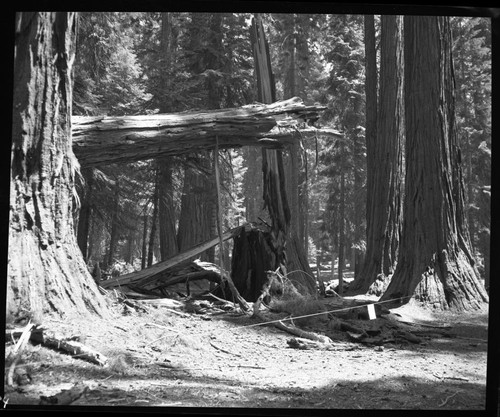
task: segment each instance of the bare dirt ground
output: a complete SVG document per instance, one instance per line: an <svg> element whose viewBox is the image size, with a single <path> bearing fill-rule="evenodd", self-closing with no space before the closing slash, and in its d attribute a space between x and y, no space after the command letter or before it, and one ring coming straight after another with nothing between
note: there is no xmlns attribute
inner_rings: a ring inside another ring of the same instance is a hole
<svg viewBox="0 0 500 417"><path fill-rule="evenodd" d="M115 302L111 307L111 319L90 321L79 318L45 321L44 325L67 337L77 337L86 345L99 351L109 359L105 368L41 346L28 344L16 369L25 379L17 388L7 387L4 402L7 408L38 404L41 396L52 396L77 385L89 387L73 406L131 407L195 407L201 411L208 407L243 407L249 409L400 409L481 410L485 408L487 343L487 311L459 315L448 313L437 314L416 305L410 304L390 311L406 321L435 326L451 325L452 329L445 332L429 326L407 325L408 329L427 331L420 334L421 344L399 341L376 346L369 346L337 338L331 350L300 350L289 347L288 342L293 336L269 325L251 326L256 320L235 311L213 313L210 309L197 313L180 312L162 307L150 307L147 312L135 311ZM308 328L319 332L328 328L328 318L321 316L310 321ZM6 342L6 355L14 345Z"/></svg>

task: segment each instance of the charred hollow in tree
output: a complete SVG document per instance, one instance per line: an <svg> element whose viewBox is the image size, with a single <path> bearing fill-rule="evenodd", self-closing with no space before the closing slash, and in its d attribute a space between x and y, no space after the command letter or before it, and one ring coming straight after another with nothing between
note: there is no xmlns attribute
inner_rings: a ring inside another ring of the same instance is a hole
<svg viewBox="0 0 500 417"><path fill-rule="evenodd" d="M270 230L263 226L251 227L248 224L234 239L234 243L232 257L231 276L235 285L239 292L245 300L255 302L260 295L263 287L267 280L267 271L274 271L280 266ZM270 294L279 295L281 290L276 284L270 289Z"/></svg>

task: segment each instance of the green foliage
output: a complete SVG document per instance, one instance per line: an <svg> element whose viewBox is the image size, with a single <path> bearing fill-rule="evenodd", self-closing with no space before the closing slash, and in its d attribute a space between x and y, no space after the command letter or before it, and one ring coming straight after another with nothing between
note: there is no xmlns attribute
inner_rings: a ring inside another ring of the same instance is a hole
<svg viewBox="0 0 500 417"><path fill-rule="evenodd" d="M134 52L135 34L131 25L131 15L120 13L96 12L86 12L80 14L75 68L74 103L74 114L92 115L99 114L119 115L134 114L141 110L144 103L149 98L144 89L141 67Z"/></svg>

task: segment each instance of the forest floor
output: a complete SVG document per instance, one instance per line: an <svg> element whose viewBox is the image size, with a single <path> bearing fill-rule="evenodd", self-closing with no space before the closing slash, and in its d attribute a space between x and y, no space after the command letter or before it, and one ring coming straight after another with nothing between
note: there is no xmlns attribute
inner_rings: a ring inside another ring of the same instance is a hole
<svg viewBox="0 0 500 417"><path fill-rule="evenodd" d="M204 312L182 312L163 307L149 307L147 312L132 310L115 301L110 307L112 318L91 321L80 318L61 320L51 319L42 324L67 337L77 336L81 342L107 356L109 365L102 367L39 345L28 344L16 369L25 372L25 382L15 389L7 387L4 402L16 408L38 404L41 396L53 396L78 384L88 388L71 406L134 407L195 407L201 415L207 407L241 407L261 415L268 409L390 409L480 410L485 408L488 311L463 314L436 313L413 303L391 310L391 314L411 324L399 324L411 330L420 329L428 332L420 335L420 343L399 341L376 346L354 343L340 336L334 340L332 350L302 350L291 348L287 343L293 336L269 325L249 326L257 321L234 310L215 313L209 309ZM328 318L324 315L310 320L304 329L319 332L328 328ZM6 342L7 355L14 345ZM445 325L452 326L445 331L441 330ZM328 309L329 298L324 300Z"/></svg>

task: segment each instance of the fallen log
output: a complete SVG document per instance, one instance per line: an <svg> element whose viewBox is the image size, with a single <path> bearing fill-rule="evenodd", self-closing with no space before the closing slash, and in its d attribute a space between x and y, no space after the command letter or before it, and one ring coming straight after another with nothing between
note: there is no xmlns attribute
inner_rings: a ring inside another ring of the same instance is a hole
<svg viewBox="0 0 500 417"><path fill-rule="evenodd" d="M127 274L101 282L101 286L104 288L109 288L134 283L135 285L144 286L158 279L161 273L201 253L210 248L219 244L219 238L217 237L196 246L188 250L178 254L164 261L158 263L142 270ZM237 235L244 226L239 226L225 233L223 236L224 241L232 238Z"/></svg>
<svg viewBox="0 0 500 417"><path fill-rule="evenodd" d="M355 350L359 349L359 345L354 343L346 342L340 341L342 342L328 343L324 343L312 340L295 337L287 340L288 347L301 350L319 350L338 351Z"/></svg>
<svg viewBox="0 0 500 417"><path fill-rule="evenodd" d="M6 338L20 337L13 352L13 356L17 354L14 363L29 339L33 344L39 344L57 350L63 351L77 357L102 366L106 365L107 359L104 355L92 349L77 341L57 336L55 334L40 326L29 324L24 330L20 329L6 329Z"/></svg>
<svg viewBox="0 0 500 417"><path fill-rule="evenodd" d="M220 149L234 148L247 145L280 148L296 139L297 132L295 128L298 119L302 122L318 120L319 112L326 110L325 106L306 106L299 97L268 104L254 104L236 108L166 114L112 117L98 117L72 116L73 150L82 167L86 167L119 162L128 162L194 152L200 150L211 150L215 148L215 137L218 136ZM324 134L333 134L329 128ZM311 129L306 129L305 134L310 134Z"/></svg>
<svg viewBox="0 0 500 417"><path fill-rule="evenodd" d="M128 288L133 288L137 292L147 294L155 294L159 291L164 295L167 287L182 283L186 284L186 290L189 296L189 283L193 281L207 280L221 285L222 281L219 268L213 263L196 260L194 262L182 263L155 275L155 281L145 280L143 285L140 281L135 284L128 284Z"/></svg>
<svg viewBox="0 0 500 417"><path fill-rule="evenodd" d="M268 271L266 275L267 275L267 280L263 286L262 291L261 289L261 294L254 303L253 305L253 309L254 315L257 315L260 310L261 303L263 302L266 297L270 297L270 291L272 284L275 279L275 275L272 271Z"/></svg>
<svg viewBox="0 0 500 417"><path fill-rule="evenodd" d="M285 319L268 321L262 314L254 312L253 317L257 318L264 322L261 324L266 325L267 320L269 324L277 328L298 337L315 341L322 343L334 343L330 337L312 332L305 331L293 325L285 325L282 320L287 320Z"/></svg>
<svg viewBox="0 0 500 417"><path fill-rule="evenodd" d="M62 351L75 357L101 366L105 366L109 360L105 356L91 348L78 341L64 338L56 335L44 329L42 333L32 333L31 341L36 344L41 344L52 349Z"/></svg>
<svg viewBox="0 0 500 417"><path fill-rule="evenodd" d="M311 332L304 331L294 326L285 325L282 321L277 321L279 322L274 323L275 327L276 327L289 333L304 339L308 339L322 343L333 343L333 341L327 336L322 335Z"/></svg>
<svg viewBox="0 0 500 417"><path fill-rule="evenodd" d="M287 341L288 346L295 349L304 350L316 349L321 350L328 350L332 348L332 345L329 343L325 343L317 341L296 337L297 338L292 338Z"/></svg>

